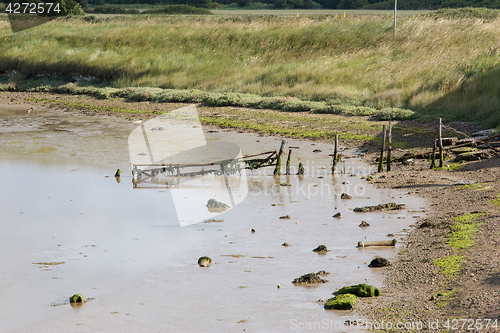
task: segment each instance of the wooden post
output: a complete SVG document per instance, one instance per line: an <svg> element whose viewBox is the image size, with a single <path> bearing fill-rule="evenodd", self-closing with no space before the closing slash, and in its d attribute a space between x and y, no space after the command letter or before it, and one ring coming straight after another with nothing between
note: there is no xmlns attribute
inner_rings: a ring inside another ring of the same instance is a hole
<svg viewBox="0 0 500 333"><path fill-rule="evenodd" d="M336 165L338 158L337 156L338 152L338 134L335 134L334 154L333 158L332 167L332 174L336 173L335 172Z"/></svg>
<svg viewBox="0 0 500 333"><path fill-rule="evenodd" d="M383 125L382 137L382 141L380 157L379 161L378 172L383 172L383 162L385 146L386 136L386 125Z"/></svg>
<svg viewBox="0 0 500 333"><path fill-rule="evenodd" d="M396 38L396 25L397 9L397 0L395 0L394 11L394 23L393 34L393 38Z"/></svg>
<svg viewBox="0 0 500 333"><path fill-rule="evenodd" d="M442 122L441 118L439 118L438 135L439 154L439 159L440 159L439 163L439 167L442 168L444 163L443 149L442 140Z"/></svg>
<svg viewBox="0 0 500 333"><path fill-rule="evenodd" d="M288 159L287 157L286 168L286 175L290 175L290 163L292 150L290 149L289 148Z"/></svg>
<svg viewBox="0 0 500 333"><path fill-rule="evenodd" d="M387 162L387 171L391 171L391 159L392 141L392 126L391 122L389 122L388 137L388 143Z"/></svg>
<svg viewBox="0 0 500 333"><path fill-rule="evenodd" d="M277 158L276 166L274 171L273 174L275 176L280 176L281 174L280 170L281 168L281 156L282 156L285 143L285 140L282 140L279 152Z"/></svg>
<svg viewBox="0 0 500 333"><path fill-rule="evenodd" d="M436 133L435 133L434 137L433 152L432 150L431 164L430 169L434 169L436 167L435 163L436 147Z"/></svg>

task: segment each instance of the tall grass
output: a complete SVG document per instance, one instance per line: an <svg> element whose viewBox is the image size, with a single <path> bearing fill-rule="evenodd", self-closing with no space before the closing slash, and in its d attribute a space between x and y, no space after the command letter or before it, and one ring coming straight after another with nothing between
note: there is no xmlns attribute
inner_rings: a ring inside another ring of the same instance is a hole
<svg viewBox="0 0 500 333"><path fill-rule="evenodd" d="M483 20L474 18L404 17L399 20L397 38L392 38L392 19L385 16L329 16L283 17L256 16L172 17L148 16L143 18L122 16L118 18L97 16L97 21L87 22L82 19L57 20L15 35L0 44L0 71L15 69L28 74L48 72L71 73L94 75L109 81L112 87L155 87L167 89L194 89L214 93L244 93L263 97L290 96L300 100L322 103L317 112L334 112L336 105L348 105L363 113L363 107L378 110L392 108L410 109L420 114L486 122L490 127L500 124L499 78L497 74L500 66L500 19ZM7 35L8 24L0 21L0 35ZM305 108L297 101L291 108ZM468 94L472 99L462 98Z"/></svg>

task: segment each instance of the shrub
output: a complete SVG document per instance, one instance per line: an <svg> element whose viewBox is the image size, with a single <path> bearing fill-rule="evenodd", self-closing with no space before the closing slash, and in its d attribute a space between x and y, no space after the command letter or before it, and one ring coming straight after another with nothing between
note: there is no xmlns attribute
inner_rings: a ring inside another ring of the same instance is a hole
<svg viewBox="0 0 500 333"><path fill-rule="evenodd" d="M385 120L404 120L411 119L415 117L415 112L411 110L406 109L394 108L385 108L387 109L382 109L382 110L375 114L375 118L382 121Z"/></svg>
<svg viewBox="0 0 500 333"><path fill-rule="evenodd" d="M86 11L89 13L102 14L140 14L140 11L136 9L126 9L119 6L97 6L91 10Z"/></svg>
<svg viewBox="0 0 500 333"><path fill-rule="evenodd" d="M162 8L146 10L141 13L144 14L176 14L197 15L212 15L209 9L205 8L200 8L187 5L168 5Z"/></svg>

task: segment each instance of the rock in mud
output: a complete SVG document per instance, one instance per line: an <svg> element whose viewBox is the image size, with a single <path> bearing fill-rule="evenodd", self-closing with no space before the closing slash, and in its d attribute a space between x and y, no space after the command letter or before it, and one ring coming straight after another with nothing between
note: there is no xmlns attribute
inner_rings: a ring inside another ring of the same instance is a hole
<svg viewBox="0 0 500 333"><path fill-rule="evenodd" d="M385 267L390 265L390 262L386 259L381 257L377 257L372 260L368 266L371 267Z"/></svg>
<svg viewBox="0 0 500 333"><path fill-rule="evenodd" d="M74 294L74 295L70 297L70 303L83 303L87 302L87 299L80 294Z"/></svg>
<svg viewBox="0 0 500 333"><path fill-rule="evenodd" d="M331 298L325 303L324 308L327 309L345 310L349 310L353 308L356 302L357 297L355 295L351 294L341 294L343 295L338 295L333 298Z"/></svg>
<svg viewBox="0 0 500 333"><path fill-rule="evenodd" d="M341 195L341 199L352 199L352 196L351 196L346 193L342 193Z"/></svg>
<svg viewBox="0 0 500 333"><path fill-rule="evenodd" d="M340 218L341 217L341 213L339 212L334 215L332 216L335 218Z"/></svg>
<svg viewBox="0 0 500 333"><path fill-rule="evenodd" d="M333 293L338 295L343 294L351 294L355 295L359 297L375 297L380 295L379 289L375 287L367 284L357 284L359 285L346 286Z"/></svg>
<svg viewBox="0 0 500 333"><path fill-rule="evenodd" d="M400 210L404 208L405 204L388 203L386 204L381 204L374 206L368 206L358 207L354 208L353 212L370 212L374 211L391 210Z"/></svg>
<svg viewBox="0 0 500 333"><path fill-rule="evenodd" d="M319 253L324 253L328 252L328 250L326 246L324 245L319 245L318 247L312 250L313 251Z"/></svg>
<svg viewBox="0 0 500 333"><path fill-rule="evenodd" d="M291 246L291 244L287 242L286 242L281 245L287 247L290 246Z"/></svg>
<svg viewBox="0 0 500 333"><path fill-rule="evenodd" d="M198 265L201 267L207 267L211 264L212 260L211 258L207 256L203 256L198 259Z"/></svg>
<svg viewBox="0 0 500 333"><path fill-rule="evenodd" d="M313 149L313 153L323 152L319 149L315 149L314 151Z"/></svg>
<svg viewBox="0 0 500 333"><path fill-rule="evenodd" d="M359 227L367 227L371 225L365 221L362 221L359 225Z"/></svg>
<svg viewBox="0 0 500 333"><path fill-rule="evenodd" d="M432 225L434 224L428 221L426 221L422 223L419 226L419 228L426 228L434 226Z"/></svg>
<svg viewBox="0 0 500 333"><path fill-rule="evenodd" d="M284 215L286 216L280 216L279 219L290 219L292 218L288 215Z"/></svg>
<svg viewBox="0 0 500 333"><path fill-rule="evenodd" d="M220 202L215 199L211 199L209 200L208 201L206 207L210 208L221 209L226 209L230 207L224 203Z"/></svg>
<svg viewBox="0 0 500 333"><path fill-rule="evenodd" d="M320 276L316 273L311 273L303 275L301 277L297 278L292 281L293 284L310 284L325 283L329 281L327 280L325 280L319 277Z"/></svg>

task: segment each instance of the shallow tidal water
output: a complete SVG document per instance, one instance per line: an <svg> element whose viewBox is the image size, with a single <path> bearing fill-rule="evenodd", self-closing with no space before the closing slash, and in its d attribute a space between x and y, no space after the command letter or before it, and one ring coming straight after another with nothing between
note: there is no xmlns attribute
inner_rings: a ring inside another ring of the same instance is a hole
<svg viewBox="0 0 500 333"><path fill-rule="evenodd" d="M287 146L293 147L292 175L301 161L306 168L306 176L271 177L273 167L246 174L248 193L236 207L211 217L224 222L195 223L180 227L172 198L178 194L178 187L133 188L126 138L137 125L121 119L83 116L51 110L35 110L28 114L25 107L0 106L0 174L2 178L0 232L0 332L235 332L289 332L321 322L323 331L340 332L334 325L359 316L354 312L324 310L317 300L330 298L332 292L346 285L365 283L382 286L382 271L366 266L376 255L392 259L400 247L356 248L358 240L383 240L403 237L416 216L425 215L425 201L400 191L377 189L361 178L373 171L357 151L344 151L345 163L338 165L336 176L329 175L332 149L330 145L287 139ZM222 140L239 145L244 155L278 149L281 139L218 130L210 133L205 130L206 140ZM290 281L304 274L321 270L332 273L325 277L330 282L312 286L295 286ZM406 203L405 210L373 213L353 213L352 208L388 202ZM91 300L84 305L72 307L67 299L75 293L80 293ZM206 255L213 259L212 266L205 268L197 267L198 258ZM326 245L330 251L322 256L311 251L320 244ZM113 176L119 167L123 172L119 184ZM354 199L340 200L342 191L351 194ZM372 226L363 228L357 225L365 220ZM197 196L197 191L186 191L185 196ZM337 212L343 214L340 219L331 217ZM203 181L221 182L217 177ZM292 219L278 219L287 214Z"/></svg>

